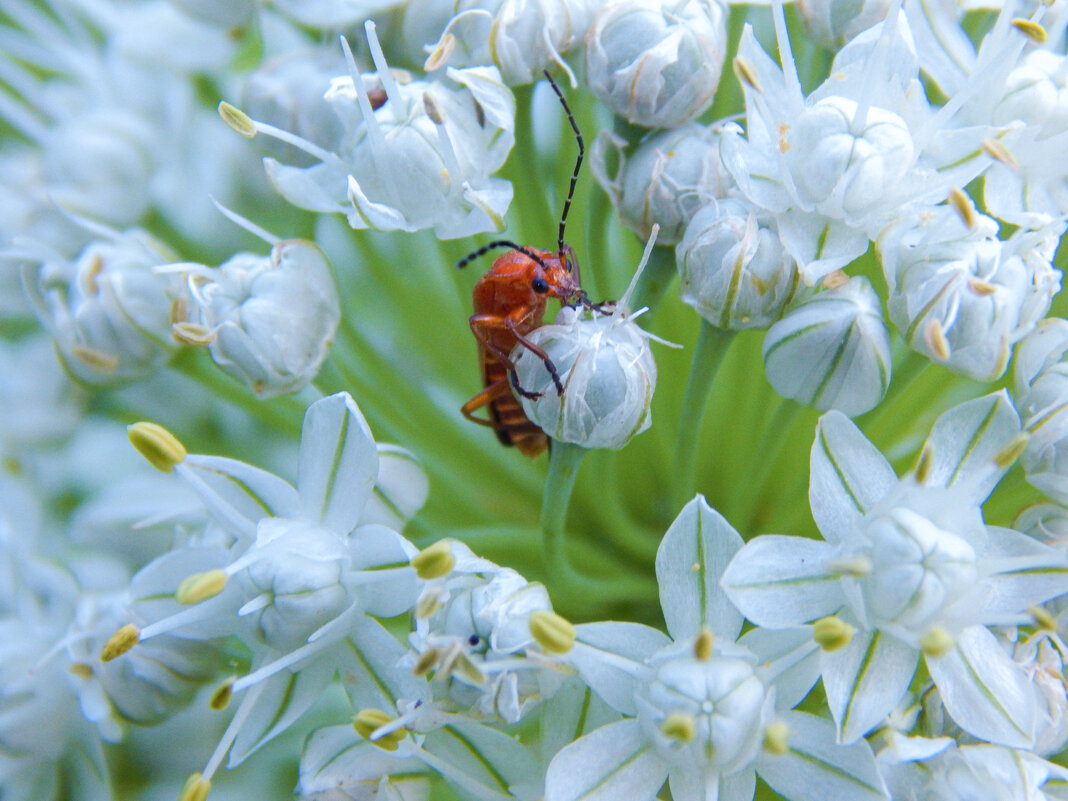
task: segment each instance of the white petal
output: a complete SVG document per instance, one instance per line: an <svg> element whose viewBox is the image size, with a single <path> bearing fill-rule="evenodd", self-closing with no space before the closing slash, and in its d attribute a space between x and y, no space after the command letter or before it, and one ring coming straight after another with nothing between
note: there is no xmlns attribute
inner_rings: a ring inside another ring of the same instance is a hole
<svg viewBox="0 0 1068 801"><path fill-rule="evenodd" d="M952 650L939 658L927 657L927 665L932 678L938 688L945 706L955 722L972 735L996 744L1019 748L1030 748L1033 744L1038 708L1038 697L1024 670L1009 657L991 632L981 626L972 626L961 632Z"/></svg>
<svg viewBox="0 0 1068 801"><path fill-rule="evenodd" d="M252 702L253 709L242 725L229 755L228 765L232 767L240 763L263 744L284 731L298 719L322 694L335 675L336 665L326 654L319 654L318 658L296 672L280 671L249 691L242 702Z"/></svg>
<svg viewBox="0 0 1068 801"><path fill-rule="evenodd" d="M676 767L669 773L669 782L673 801L753 801L756 782L756 772L750 768L741 770L729 776L713 774L699 774Z"/></svg>
<svg viewBox="0 0 1068 801"><path fill-rule="evenodd" d="M268 156L263 161L267 177L277 192L293 205L311 211L334 213L346 211L343 203L345 184L345 175L338 170L322 164L307 168L294 167L281 164Z"/></svg>
<svg viewBox="0 0 1068 801"><path fill-rule="evenodd" d="M1039 542L1031 537L1011 529L987 526L988 538L981 555L991 574L985 578L983 585L990 588L991 593L978 619L988 624L1017 622L1020 613L1068 592L1068 561L1063 552Z"/></svg>
<svg viewBox="0 0 1068 801"><path fill-rule="evenodd" d="M361 524L381 523L400 532L404 525L423 505L428 497L429 485L427 477L417 458L409 451L394 445L378 444L379 466L378 478L372 495L360 518Z"/></svg>
<svg viewBox="0 0 1068 801"><path fill-rule="evenodd" d="M367 583L360 584L361 609L368 614L384 618L403 614L413 607L418 597L419 587L415 572L409 565L411 558L419 552L414 546L399 534L385 526L375 524L357 527L350 539L353 569L376 572L373 581L370 576L365 576Z"/></svg>
<svg viewBox="0 0 1068 801"><path fill-rule="evenodd" d="M741 629L742 617L720 587L719 580L728 563L743 544L741 536L720 514L710 507L702 496L698 496L685 506L665 534L657 552L656 569L661 604L669 633L675 641L695 635L701 627L710 629L719 636L734 641Z"/></svg>
<svg viewBox="0 0 1068 801"><path fill-rule="evenodd" d="M429 776L412 776L426 769L416 759L403 759L361 739L350 723L317 729L308 739L301 758L298 792L301 796L310 796L314 793L325 793L342 789L359 799L364 792L369 798L383 775L400 774L395 781L429 782Z"/></svg>
<svg viewBox="0 0 1068 801"><path fill-rule="evenodd" d="M427 736L423 749L437 759L427 762L450 783L466 791L465 797L510 799L514 797L511 791L512 787L530 787L538 781L538 766L531 752L515 738L484 725L471 722L452 724L436 730Z"/></svg>
<svg viewBox="0 0 1068 801"><path fill-rule="evenodd" d="M847 538L853 523L877 502L884 497L897 482L897 477L886 459L845 415L832 411L820 417L811 453L809 498L812 513L822 535L830 542L838 543Z"/></svg>
<svg viewBox="0 0 1068 801"><path fill-rule="evenodd" d="M622 714L636 715L634 694L646 672L645 662L652 654L671 643L670 639L660 631L637 623L615 622L580 624L575 627L577 636L575 645L567 658L579 671L583 679L607 703Z"/></svg>
<svg viewBox="0 0 1068 801"><path fill-rule="evenodd" d="M377 449L369 428L353 399L344 391L315 402L307 409L302 429L298 475L302 518L313 521L340 533L348 533L355 525L370 495L378 474L378 460Z"/></svg>
<svg viewBox="0 0 1068 801"><path fill-rule="evenodd" d="M838 726L840 741L844 743L854 742L880 724L901 700L907 691L919 660L919 652L895 637L878 631L864 632L858 631L847 645L836 651L824 653L822 657L823 681L830 710Z"/></svg>
<svg viewBox="0 0 1068 801"><path fill-rule="evenodd" d="M549 765L546 777L545 801L652 801L667 777L667 766L644 739L636 720L624 720L601 728L587 735L560 751Z"/></svg>
<svg viewBox="0 0 1068 801"><path fill-rule="evenodd" d="M751 540L734 557L723 574L722 583L728 597L746 618L760 626L771 628L789 628L834 613L844 602L837 574L829 572L824 566L827 559L834 555L836 549L828 543L805 538L780 535L762 535Z"/></svg>
<svg viewBox="0 0 1068 801"><path fill-rule="evenodd" d="M252 535L259 520L266 517L296 517L299 506L296 490L286 481L268 472L239 461L222 457L189 455L175 470L197 493L212 515L232 533Z"/></svg>
<svg viewBox="0 0 1068 801"><path fill-rule="evenodd" d="M373 708L388 709L394 707L399 699L414 700L421 698L429 692L424 679L414 676L409 669L402 668L398 664L408 651L378 621L360 614L351 626L350 636L342 643L337 652L337 668L355 709Z"/></svg>
<svg viewBox="0 0 1068 801"><path fill-rule="evenodd" d="M978 504L983 502L1011 464L999 464L996 458L1022 432L1020 420L1005 391L1001 391L955 406L940 416L934 425L923 449L931 457L930 468L924 482L926 486L964 488L970 501Z"/></svg>
<svg viewBox="0 0 1068 801"><path fill-rule="evenodd" d="M795 711L783 713L779 718L789 726L788 742L789 752L780 756L764 752L758 757L757 770L761 778L774 790L792 801L858 801L886 799L888 795L869 745L865 740L846 746L836 744L834 727L830 722L816 716Z"/></svg>
<svg viewBox="0 0 1068 801"><path fill-rule="evenodd" d="M739 642L754 653L758 660L758 673L765 683L774 685L776 693L775 698L776 709L792 709L804 699L819 679L821 671L820 648L813 638L811 625L790 629L773 629L756 628L746 633Z"/></svg>
<svg viewBox="0 0 1068 801"><path fill-rule="evenodd" d="M598 697L578 676L570 677L541 706L541 741L543 758L546 763L562 748L601 726L618 721L620 716Z"/></svg>

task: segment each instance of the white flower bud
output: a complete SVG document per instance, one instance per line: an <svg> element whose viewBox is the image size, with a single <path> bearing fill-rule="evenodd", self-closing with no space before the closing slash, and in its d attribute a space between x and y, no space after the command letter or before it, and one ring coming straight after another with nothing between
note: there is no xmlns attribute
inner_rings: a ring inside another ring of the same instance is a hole
<svg viewBox="0 0 1068 801"><path fill-rule="evenodd" d="M1020 230L1007 243L996 238L997 224L989 218L977 214L969 228L954 207L941 206L916 212L885 230L879 240L879 250L890 293L888 303L890 316L910 347L957 373L983 382L998 378L1007 367L1012 345L1027 333L1046 312L1059 285L1060 276L1047 259L1049 232Z"/></svg>
<svg viewBox="0 0 1068 801"><path fill-rule="evenodd" d="M298 391L313 380L326 356L340 318L339 302L328 263L322 252L312 243L304 241L283 241L275 245L267 258L248 253L237 254L217 269L202 268L191 271L189 278L190 298L189 320L175 324L176 335L199 331L210 348L212 358L224 371L249 385L260 398Z"/></svg>
<svg viewBox="0 0 1068 801"><path fill-rule="evenodd" d="M586 37L586 67L590 90L615 113L636 124L648 127L675 127L697 116L710 105L719 82L726 53L726 8L716 0L615 0L601 7Z"/></svg>
<svg viewBox="0 0 1068 801"><path fill-rule="evenodd" d="M559 55L567 51L583 40L590 22L592 4L586 0L504 0L493 21L489 42L490 47L505 82L510 85L526 84L539 78L543 70L563 61Z"/></svg>
<svg viewBox="0 0 1068 801"><path fill-rule="evenodd" d="M27 272L25 284L39 318L54 338L58 354L66 369L78 380L96 384L115 384L150 373L164 361L175 346L169 331L174 279L153 269L174 259L166 247L143 231L111 232L101 228L96 231L110 239L93 241L73 262L54 255L43 259L34 276Z"/></svg>
<svg viewBox="0 0 1068 801"><path fill-rule="evenodd" d="M294 145L321 162L309 167L286 166L271 158L264 159L267 175L277 191L291 203L312 211L345 213L352 228L413 231L432 227L440 238L456 238L501 228L513 193L510 182L491 176L504 162L514 142L514 100L495 67L450 68L440 81L407 81L391 73L376 39L372 23L366 25L377 74L360 76L343 40L351 74L334 78L324 97L344 127L338 141L327 147L264 123L247 121L254 131Z"/></svg>
<svg viewBox="0 0 1068 801"><path fill-rule="evenodd" d="M883 319L880 299L866 277L852 277L843 285L820 292L798 304L768 330L763 345L763 354L768 381L780 395L823 411L836 409L850 416L861 414L875 407L885 394L891 378L891 358L889 332Z"/></svg>
<svg viewBox="0 0 1068 801"><path fill-rule="evenodd" d="M1022 511L1013 524L1013 528L1063 551L1068 551L1068 508L1059 504L1046 503L1029 506Z"/></svg>
<svg viewBox="0 0 1068 801"><path fill-rule="evenodd" d="M520 385L529 392L543 393L538 399L522 398L522 405L528 417L552 438L590 448L620 449L633 437L651 425L650 405L656 381L656 368L646 334L630 317L619 314L584 319L579 309L563 307L554 324L539 327L528 336L531 341L546 352L555 365L565 388L563 395L558 394L552 377L541 358L519 345L512 353Z"/></svg>
<svg viewBox="0 0 1068 801"><path fill-rule="evenodd" d="M734 330L765 327L777 320L797 290L799 279L796 263L781 244L777 225L773 216L740 199L728 198L714 201L697 212L691 220L676 251L683 300L714 326Z"/></svg>
<svg viewBox="0 0 1068 801"><path fill-rule="evenodd" d="M798 0L797 9L809 37L827 49L838 50L848 41L861 32L871 27L885 18L890 5L890 0L863 0L859 4L850 0Z"/></svg>
<svg viewBox="0 0 1068 801"><path fill-rule="evenodd" d="M719 149L720 130L691 122L672 130L660 132L638 144L630 154L624 154L625 140L608 131L602 131L591 146L591 168L598 181L609 195L622 222L644 239L649 236L654 223L660 225L659 245L676 245L682 237L687 224L697 211L712 199L725 197L734 182L720 160ZM614 176L608 176L607 163L612 148L618 163Z"/></svg>
<svg viewBox="0 0 1068 801"><path fill-rule="evenodd" d="M1016 404L1030 438L1020 459L1029 483L1060 503L1068 505L1068 321L1059 318L1046 320L1021 342L1014 367Z"/></svg>

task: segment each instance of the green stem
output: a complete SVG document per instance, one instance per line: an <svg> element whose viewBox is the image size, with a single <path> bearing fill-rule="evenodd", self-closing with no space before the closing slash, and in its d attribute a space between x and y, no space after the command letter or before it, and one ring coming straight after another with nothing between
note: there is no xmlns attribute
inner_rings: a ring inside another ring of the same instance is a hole
<svg viewBox="0 0 1068 801"><path fill-rule="evenodd" d="M696 469L698 441L709 395L716 375L736 332L717 328L703 319L693 358L689 377L679 414L679 425L675 453L675 475L673 483L675 488L674 509L680 509L696 492Z"/></svg>
<svg viewBox="0 0 1068 801"><path fill-rule="evenodd" d="M541 520L545 563L555 603L571 608L580 609L584 600L589 600L600 606L621 602L639 602L650 597L656 597L656 585L651 580L621 573L617 566L612 577L581 574L571 565L566 546L566 518L570 499L579 467L587 451L583 446L552 440L549 468L544 490Z"/></svg>
<svg viewBox="0 0 1068 801"><path fill-rule="evenodd" d="M765 427L759 444L754 452L754 462L747 479L740 489L746 496L743 500L744 515L737 519L749 521L748 529L752 529L759 510L758 506L763 495L763 491L772 467L775 463L782 448L788 439L787 433L802 408L798 403L786 399L782 399Z"/></svg>

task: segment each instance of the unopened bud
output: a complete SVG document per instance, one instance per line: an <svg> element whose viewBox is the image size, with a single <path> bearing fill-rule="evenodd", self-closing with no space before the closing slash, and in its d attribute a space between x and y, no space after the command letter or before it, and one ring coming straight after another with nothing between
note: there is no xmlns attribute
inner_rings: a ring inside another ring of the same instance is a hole
<svg viewBox="0 0 1068 801"><path fill-rule="evenodd" d="M129 426L127 430L129 441L148 462L162 472L170 472L174 466L182 462L187 454L186 450L179 440L166 429L156 423L140 422Z"/></svg>

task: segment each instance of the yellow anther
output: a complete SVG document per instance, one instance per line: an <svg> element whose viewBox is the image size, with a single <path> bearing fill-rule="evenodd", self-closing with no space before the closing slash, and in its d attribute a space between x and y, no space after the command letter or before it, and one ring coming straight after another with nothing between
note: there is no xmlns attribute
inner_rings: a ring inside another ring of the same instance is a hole
<svg viewBox="0 0 1068 801"><path fill-rule="evenodd" d="M824 277L821 282L824 289L831 290L839 288L848 283L849 277L843 270L835 270Z"/></svg>
<svg viewBox="0 0 1068 801"><path fill-rule="evenodd" d="M849 643L856 631L855 627L835 616L829 616L815 622L813 628L813 639L824 651L832 652L841 648Z"/></svg>
<svg viewBox="0 0 1068 801"><path fill-rule="evenodd" d="M708 628L702 628L695 639L694 648L694 653L696 658L701 661L707 661L711 656L714 645L714 635Z"/></svg>
<svg viewBox="0 0 1068 801"><path fill-rule="evenodd" d="M250 139L256 136L256 130L255 125L249 116L239 109L223 100L218 106L219 113L224 122L232 129L243 136Z"/></svg>
<svg viewBox="0 0 1068 801"><path fill-rule="evenodd" d="M106 643L100 654L100 661L108 662L120 656L128 651L138 642L140 633L138 627L131 623L120 628Z"/></svg>
<svg viewBox="0 0 1068 801"><path fill-rule="evenodd" d="M769 724L765 729L764 734L764 749L770 753L777 756L783 756L789 752L789 728L787 724L781 721Z"/></svg>
<svg viewBox="0 0 1068 801"><path fill-rule="evenodd" d="M80 361L97 370L108 374L113 373L118 369L120 362L119 357L113 354L106 353L98 349L82 345L76 345L71 348L71 354Z"/></svg>
<svg viewBox="0 0 1068 801"><path fill-rule="evenodd" d="M226 708L229 704L232 698L232 686L237 677L231 676L221 683L212 694L209 700L209 707L215 711L220 711Z"/></svg>
<svg viewBox="0 0 1068 801"><path fill-rule="evenodd" d="M957 188L952 188L949 193L948 200L950 204L957 212L965 224L970 229L974 229L978 219L975 207L970 197L964 192Z"/></svg>
<svg viewBox="0 0 1068 801"><path fill-rule="evenodd" d="M417 676L422 676L427 674L438 664L439 656L439 651L434 648L430 648L419 657L413 669L413 674Z"/></svg>
<svg viewBox="0 0 1068 801"><path fill-rule="evenodd" d="M455 559L452 554L451 543L448 539L443 539L429 546L421 551L412 558L410 563L419 578L425 580L430 580L439 578L449 574L455 565Z"/></svg>
<svg viewBox="0 0 1068 801"><path fill-rule="evenodd" d="M930 475L931 468L933 467L933 453L930 447L925 447L921 453L914 472L916 482L921 485L926 483Z"/></svg>
<svg viewBox="0 0 1068 801"><path fill-rule="evenodd" d="M357 714L353 721L353 726L357 733L365 740L387 751L395 751L400 743L407 734L407 730L403 728L398 729L373 740L371 738L375 731L386 724L393 722L395 718L382 710L374 709L364 709Z"/></svg>
<svg viewBox="0 0 1068 801"><path fill-rule="evenodd" d="M211 782L202 778L202 774L198 772L190 775L183 787L180 793L178 801L205 801L211 789Z"/></svg>
<svg viewBox="0 0 1068 801"><path fill-rule="evenodd" d="M71 674L84 679L92 678L93 672L92 667L85 663L77 662L71 664L68 668L68 670Z"/></svg>
<svg viewBox="0 0 1068 801"><path fill-rule="evenodd" d="M129 426L127 430L129 441L154 467L163 472L170 472L175 465L183 461L187 452L179 440L166 429L156 423L140 422Z"/></svg>
<svg viewBox="0 0 1068 801"><path fill-rule="evenodd" d="M987 138L981 141L981 149L995 160L1014 170L1018 168L1018 162L1010 150L1001 142L997 140Z"/></svg>
<svg viewBox="0 0 1068 801"><path fill-rule="evenodd" d="M179 585L175 593L175 599L182 604L194 604L217 595L223 590L227 583L229 576L221 569L215 569L193 574L185 578Z"/></svg>
<svg viewBox="0 0 1068 801"><path fill-rule="evenodd" d="M939 657L943 655L953 648L955 641L952 635L945 629L939 626L933 626L924 633L920 640L920 647L925 655L933 657Z"/></svg>
<svg viewBox="0 0 1068 801"><path fill-rule="evenodd" d="M204 347L214 342L217 338L214 330L201 324L187 321L178 321L171 324L171 336L177 343L193 347Z"/></svg>
<svg viewBox="0 0 1068 801"><path fill-rule="evenodd" d="M862 578L870 574L873 568L870 558L863 555L848 556L828 559L825 564L828 571L842 575L858 578Z"/></svg>
<svg viewBox="0 0 1068 801"><path fill-rule="evenodd" d="M1012 25L1031 39L1034 43L1043 44L1047 41L1047 32L1045 28L1038 23L1031 20L1018 18L1012 20Z"/></svg>
<svg viewBox="0 0 1068 801"><path fill-rule="evenodd" d="M924 329L924 339L928 349L936 359L943 362L949 360L951 353L951 349L948 341L945 336L944 330L940 322L932 319Z"/></svg>
<svg viewBox="0 0 1068 801"><path fill-rule="evenodd" d="M968 285L970 290L977 295L982 296L989 296L997 293L997 286L988 281L973 276L968 279Z"/></svg>
<svg viewBox="0 0 1068 801"><path fill-rule="evenodd" d="M564 654L571 650L575 640L576 635L573 625L563 617L551 611L545 610L539 610L532 613L530 617L530 630L535 640L544 651L553 654Z"/></svg>
<svg viewBox="0 0 1068 801"><path fill-rule="evenodd" d="M696 722L693 716L685 713L676 712L668 715L660 725L660 731L667 737L681 743L690 743L695 735Z"/></svg>
<svg viewBox="0 0 1068 801"><path fill-rule="evenodd" d="M1056 620L1045 608L1036 606L1028 610L1034 619L1037 627L1041 630L1049 632L1056 632L1058 627Z"/></svg>

